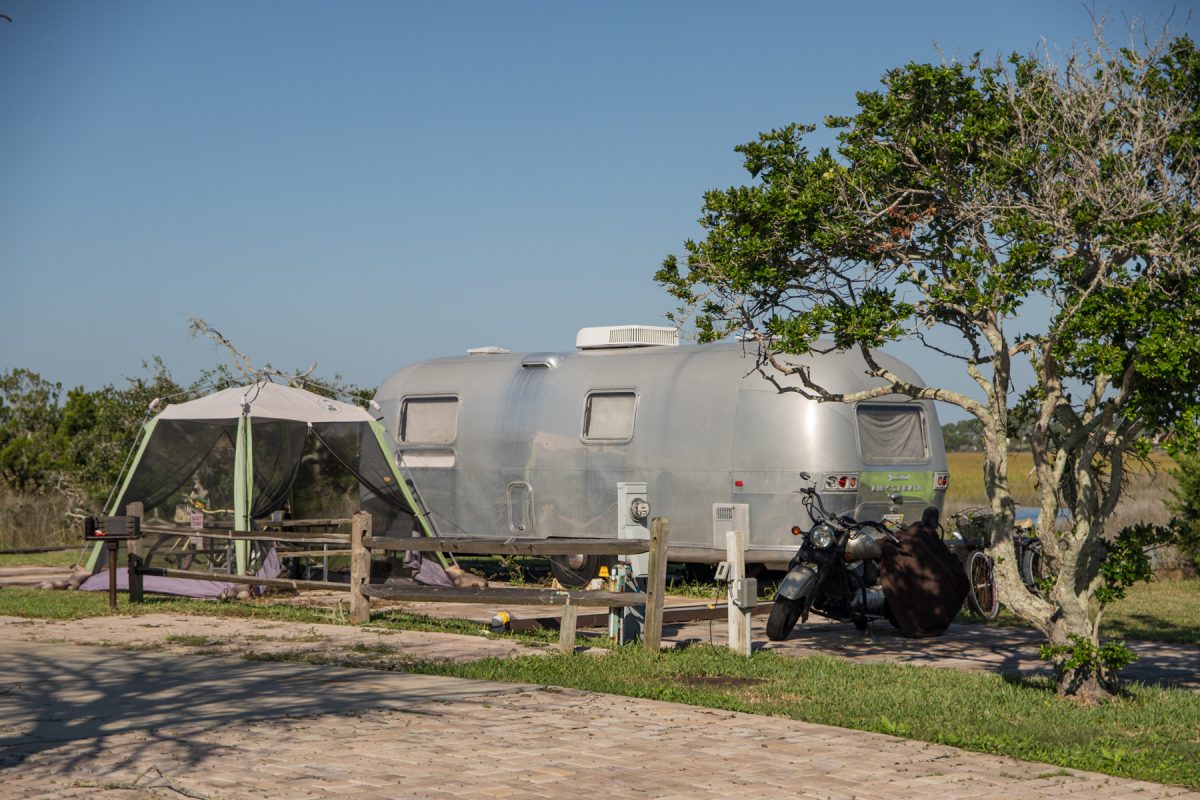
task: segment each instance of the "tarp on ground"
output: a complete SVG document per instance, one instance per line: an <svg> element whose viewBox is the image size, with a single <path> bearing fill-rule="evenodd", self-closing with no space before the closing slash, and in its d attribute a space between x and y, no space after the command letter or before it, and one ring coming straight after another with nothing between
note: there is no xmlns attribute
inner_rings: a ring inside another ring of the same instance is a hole
<svg viewBox="0 0 1200 800"><path fill-rule="evenodd" d="M143 590L147 592L205 599L223 598L229 590L248 590L254 595L261 595L266 588L259 585L249 585L218 580L172 578L152 575L142 575ZM275 549L271 548L255 575L259 577L274 578L280 573L281 565ZM108 592L110 579L106 570L90 576L79 587L80 591ZM116 588L121 591L129 591L128 568L122 567L116 570Z"/></svg>

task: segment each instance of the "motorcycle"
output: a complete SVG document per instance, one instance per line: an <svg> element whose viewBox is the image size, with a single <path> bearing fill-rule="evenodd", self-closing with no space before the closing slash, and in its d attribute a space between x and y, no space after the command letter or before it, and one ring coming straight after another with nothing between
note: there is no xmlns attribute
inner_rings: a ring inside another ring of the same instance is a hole
<svg viewBox="0 0 1200 800"><path fill-rule="evenodd" d="M799 490L804 507L813 523L807 532L796 526L792 528L793 535L804 536L799 549L789 564L789 571L778 588L766 628L768 638L773 641L785 640L799 621L806 621L810 612L842 622L852 622L859 631L867 631L870 622L887 618L895 624L880 579L880 562L883 556L882 540L889 540L899 547L899 541L885 523L873 521L857 521L848 514L835 514L826 510L809 474L805 472L799 476L811 484ZM931 511L933 526L937 525L936 508L929 508L923 521L928 524Z"/></svg>

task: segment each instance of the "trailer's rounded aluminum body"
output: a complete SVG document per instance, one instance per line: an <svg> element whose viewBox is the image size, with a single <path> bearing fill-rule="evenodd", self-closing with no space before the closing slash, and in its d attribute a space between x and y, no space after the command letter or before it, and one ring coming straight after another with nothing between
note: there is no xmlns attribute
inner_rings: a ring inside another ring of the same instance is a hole
<svg viewBox="0 0 1200 800"><path fill-rule="evenodd" d="M946 461L934 404L895 397L858 406L817 402L779 391L756 370L753 352L739 344L587 350L567 353L483 354L437 359L405 367L386 381L376 395L382 422L442 534L504 535L538 537L616 536L618 482L645 482L652 515L670 518L672 560L711 562L724 559L725 541L721 508L732 505L748 528L749 562L785 563L797 547L790 527L809 523L799 501L800 471L810 472L823 490L832 476L835 491L821 492L828 507L876 519L893 512L915 520L926 505L941 506L945 491L935 488L936 474L946 472ZM831 391L849 391L869 386L860 357L841 353L807 358L814 378ZM879 353L881 361L909 380L920 380L906 365ZM892 420L902 428L897 452L887 452ZM836 476L853 476L858 491L836 491ZM871 440L865 459L863 436Z"/></svg>

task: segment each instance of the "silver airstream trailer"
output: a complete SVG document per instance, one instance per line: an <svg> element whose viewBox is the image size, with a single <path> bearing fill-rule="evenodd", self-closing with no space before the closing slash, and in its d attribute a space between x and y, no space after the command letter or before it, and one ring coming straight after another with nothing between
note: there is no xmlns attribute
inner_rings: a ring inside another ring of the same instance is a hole
<svg viewBox="0 0 1200 800"><path fill-rule="evenodd" d="M801 470L815 475L827 508L874 519L896 514L911 522L927 505L942 507L949 475L934 403L898 397L850 405L812 402L794 393L781 393L756 370L752 346L734 343L678 347L673 329L641 326L583 328L575 352L514 354L493 346L415 364L392 375L375 395L383 423L400 460L418 488L440 533L544 538L617 536L620 525L629 523L629 501L646 500L652 515L671 519L670 558L674 562L713 563L724 560L726 531L740 528L748 533L747 561L782 568L797 548L790 528L809 524L797 494ZM831 390L844 391L868 386L860 356L840 353L807 358L815 379ZM591 577L600 565L599 558L558 559L552 566L560 581L577 583ZM910 380L920 381L908 366L880 353L879 360Z"/></svg>

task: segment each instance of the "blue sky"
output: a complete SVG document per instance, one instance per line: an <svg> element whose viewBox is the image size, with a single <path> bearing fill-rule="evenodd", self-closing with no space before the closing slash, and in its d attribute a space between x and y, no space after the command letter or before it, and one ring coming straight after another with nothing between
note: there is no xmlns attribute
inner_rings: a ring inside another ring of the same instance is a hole
<svg viewBox="0 0 1200 800"><path fill-rule="evenodd" d="M662 259L695 235L703 190L746 182L735 147L765 129L854 110L854 91L874 88L887 67L954 54L1028 52L1044 38L1065 49L1090 30L1088 11L1077 2L742 3L58 2L51 0L0 0L0 68L0 370L23 366L65 384L95 388L141 372L142 362L158 354L185 383L223 358L209 342L188 336L188 318L201 317L230 337L257 362L291 370L318 361L318 372L373 387L404 364L491 343L518 351L570 349L582 325L658 322L673 303L651 278ZM1094 6L1116 23L1133 16L1197 36L1188 4L1143 0ZM912 358L927 379L965 385L932 358Z"/></svg>

